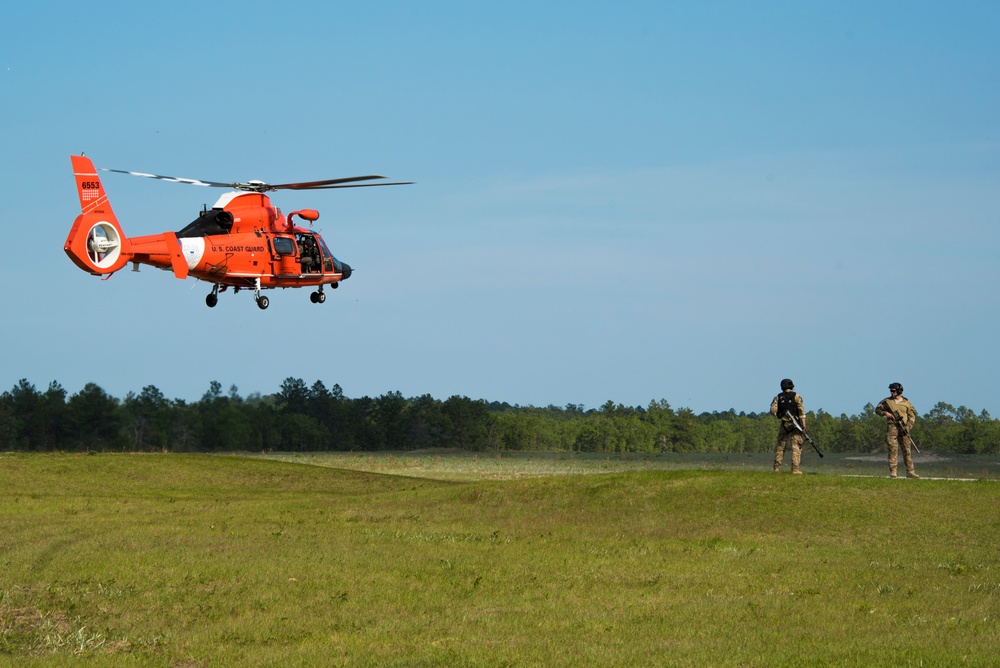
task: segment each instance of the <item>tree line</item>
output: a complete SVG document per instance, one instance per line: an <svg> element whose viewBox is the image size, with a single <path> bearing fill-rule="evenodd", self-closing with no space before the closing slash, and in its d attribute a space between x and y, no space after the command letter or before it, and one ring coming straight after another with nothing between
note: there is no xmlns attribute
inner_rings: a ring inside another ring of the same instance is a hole
<svg viewBox="0 0 1000 668"><path fill-rule="evenodd" d="M442 401L426 395L409 399L394 391L378 397L347 398L337 384L328 389L319 379L310 386L300 378L287 378L275 394L241 396L234 385L226 393L216 380L198 402L169 399L152 384L119 400L92 382L72 396L55 380L42 392L24 378L0 396L0 451L161 451L184 452L241 451L360 451L456 448L477 451L550 451L611 453L705 452L754 453L774 450L778 422L770 414L729 411L697 414L687 408L674 408L665 400L652 401L646 406L627 406L609 401L595 410L572 404L562 407L527 407L454 396ZM940 402L918 420L912 435L922 450L1000 455L1000 421L987 414ZM820 410L807 413L809 434L827 452L872 452L884 448L885 422L869 403L857 414L835 416Z"/></svg>

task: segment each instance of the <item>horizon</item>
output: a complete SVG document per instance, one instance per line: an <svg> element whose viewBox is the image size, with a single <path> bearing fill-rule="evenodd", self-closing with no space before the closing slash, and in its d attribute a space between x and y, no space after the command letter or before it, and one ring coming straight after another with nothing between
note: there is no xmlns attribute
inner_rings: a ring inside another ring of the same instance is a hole
<svg viewBox="0 0 1000 668"><path fill-rule="evenodd" d="M516 409L539 409L578 410L583 413L598 412L609 402L628 409L647 410L651 404L665 401L674 412L690 410L695 416L732 413L738 415L765 415L769 413L769 405L758 411L737 409L736 407L696 410L691 407L673 403L666 396L650 400L642 404L626 404L610 398L601 404L592 406L581 404L521 404L499 399L493 399L456 394L445 397L435 396L429 393L401 394L405 400L411 401L427 395L436 401L443 402L452 397L459 397L475 401L483 401L488 407L497 404ZM173 402L181 401L187 404L193 404L205 399L211 392L211 384L198 398L170 397L154 384L144 386L136 390L131 390L120 396L111 393L97 383L88 382L73 393L60 383L66 394L66 399L81 392L88 384L94 384L118 402L124 402L129 395L139 396L149 386L161 392L165 398ZM278 396L281 391L280 383L275 391L252 390L247 393L232 383L228 386L220 381L213 381L219 383L221 396L232 398L234 389L239 400ZM328 384L320 379L315 379L311 382L303 378L288 377L284 380L301 380L310 391L315 384L320 381L329 392L334 386L340 387L345 399L353 401L368 398L374 399L399 391L392 390L376 395L365 395L351 396L338 383ZM986 408L980 408L939 400L922 411L917 407L918 414L923 416L942 404L957 410L967 409L979 417L985 412L990 419L995 419ZM816 414L822 412L837 418L842 416L860 417L868 406L874 407L881 399L866 403L856 412L830 412L821 407L806 406L806 412ZM32 385L39 394L44 394L54 379L42 387L29 379L20 379L13 384L15 389L22 380ZM0 394L8 394L12 390L4 389Z"/></svg>

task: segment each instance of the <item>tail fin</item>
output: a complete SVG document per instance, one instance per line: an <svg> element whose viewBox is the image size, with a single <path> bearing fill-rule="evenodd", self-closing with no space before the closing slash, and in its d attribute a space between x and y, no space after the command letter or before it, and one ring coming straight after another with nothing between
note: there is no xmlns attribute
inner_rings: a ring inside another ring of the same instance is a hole
<svg viewBox="0 0 1000 668"><path fill-rule="evenodd" d="M131 256L130 245L108 201L103 185L91 160L83 156L71 156L82 213L76 218L64 245L64 250L74 263L82 269L94 275L110 274L124 267Z"/></svg>

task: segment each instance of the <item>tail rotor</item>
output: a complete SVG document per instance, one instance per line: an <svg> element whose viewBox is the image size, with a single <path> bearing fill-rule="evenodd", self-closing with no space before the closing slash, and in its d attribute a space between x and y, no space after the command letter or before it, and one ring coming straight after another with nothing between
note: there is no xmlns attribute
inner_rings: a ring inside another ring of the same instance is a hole
<svg viewBox="0 0 1000 668"><path fill-rule="evenodd" d="M89 232L86 243L88 258L96 267L103 269L114 265L120 255L121 247L121 238L118 232L112 225L102 222L94 223Z"/></svg>

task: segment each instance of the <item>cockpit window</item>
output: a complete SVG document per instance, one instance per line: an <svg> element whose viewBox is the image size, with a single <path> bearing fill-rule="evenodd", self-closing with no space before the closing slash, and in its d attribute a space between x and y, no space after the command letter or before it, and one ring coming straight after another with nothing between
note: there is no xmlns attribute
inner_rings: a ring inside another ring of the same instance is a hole
<svg viewBox="0 0 1000 668"><path fill-rule="evenodd" d="M274 249L277 254L282 255L295 255L295 244L292 239L284 237L274 237Z"/></svg>

